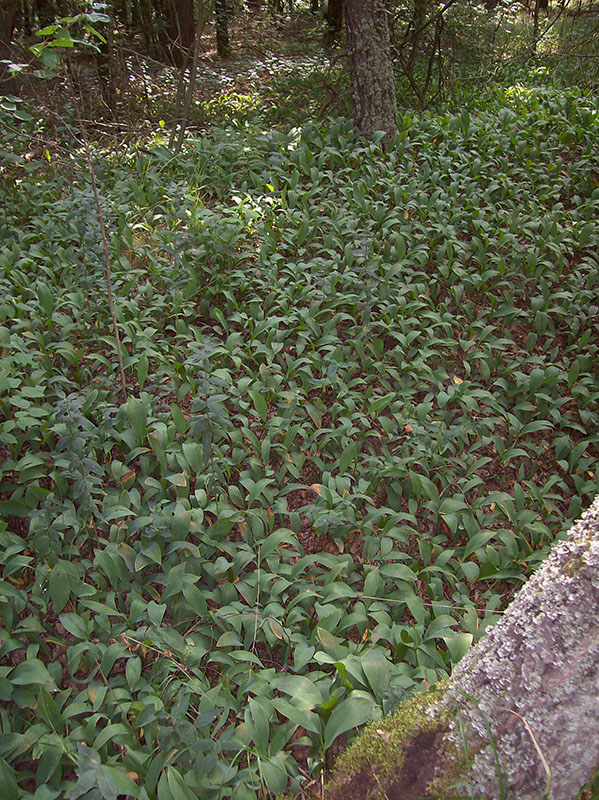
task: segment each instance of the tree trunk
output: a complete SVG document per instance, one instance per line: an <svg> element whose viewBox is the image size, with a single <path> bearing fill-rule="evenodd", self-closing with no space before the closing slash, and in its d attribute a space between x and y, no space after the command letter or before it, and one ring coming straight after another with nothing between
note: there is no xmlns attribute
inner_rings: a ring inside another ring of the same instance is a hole
<svg viewBox="0 0 599 800"><path fill-rule="evenodd" d="M385 141L394 136L397 130L395 86L390 53L390 39L386 8L384 0L345 0L345 11L348 57L351 87L353 116L355 128L366 135L371 135L376 131L385 131Z"/></svg>
<svg viewBox="0 0 599 800"><path fill-rule="evenodd" d="M535 56L536 55L539 37L539 16L540 0L535 0L534 4L533 13L533 39L531 47L532 51L531 55Z"/></svg>
<svg viewBox="0 0 599 800"><path fill-rule="evenodd" d="M111 9L106 9L111 17L110 21L102 31L105 41L98 44L98 51L96 55L97 68L102 97L105 105L113 117L116 115L117 92L118 66L115 58L114 35L114 24Z"/></svg>
<svg viewBox="0 0 599 800"><path fill-rule="evenodd" d="M21 4L21 12L19 26L25 37L31 37L34 29L34 6L31 0L24 0Z"/></svg>
<svg viewBox="0 0 599 800"><path fill-rule="evenodd" d="M172 49L172 55L174 63L181 67L185 62L194 39L195 24L194 17L194 5L193 0L172 0L172 13L170 29L171 37L174 43Z"/></svg>
<svg viewBox="0 0 599 800"><path fill-rule="evenodd" d="M411 23L411 30L407 37L410 47L410 52L407 61L408 68L412 73L420 52L428 8L427 0L415 0L413 15Z"/></svg>
<svg viewBox="0 0 599 800"><path fill-rule="evenodd" d="M326 42L329 46L339 41L343 23L343 0L329 0L325 16L326 18L328 29L327 31Z"/></svg>
<svg viewBox="0 0 599 800"><path fill-rule="evenodd" d="M220 58L225 59L231 57L231 48L228 27L228 12L226 0L215 0L215 16L217 53Z"/></svg>
<svg viewBox="0 0 599 800"><path fill-rule="evenodd" d="M548 559L516 597L499 623L491 629L457 666L448 684L439 690L410 699L398 714L369 727L340 760L334 780L326 795L328 800L385 797L389 800L407 800L418 797L468 797L517 800L571 800L592 777L599 763L599 726L597 722L597 688L599 680L599 497L570 530L566 540L557 544Z"/></svg>
<svg viewBox="0 0 599 800"><path fill-rule="evenodd" d="M58 12L55 6L54 0L36 0L36 11L40 28L45 27L53 23L58 15Z"/></svg>
<svg viewBox="0 0 599 800"><path fill-rule="evenodd" d="M16 19L19 4L19 0L4 0L0 5L0 60L10 60L11 56L11 45ZM4 64L0 64L0 95L5 94L12 94L16 93L16 84L15 80L7 75L8 71Z"/></svg>

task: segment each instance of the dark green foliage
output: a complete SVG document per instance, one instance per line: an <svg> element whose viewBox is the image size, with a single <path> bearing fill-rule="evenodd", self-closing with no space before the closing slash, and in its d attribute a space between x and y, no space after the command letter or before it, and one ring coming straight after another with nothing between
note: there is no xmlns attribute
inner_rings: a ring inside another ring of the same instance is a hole
<svg viewBox="0 0 599 800"><path fill-rule="evenodd" d="M5 168L0 257L1 559L0 768L7 798L250 798L298 791L357 726L394 708L400 698L446 674L597 490L597 205L597 101L580 93L514 87L488 92L478 110L400 117L400 134L389 152L353 140L347 119L280 131L224 130L193 140L178 157L158 144L115 158L98 154L95 166L109 233L116 306L131 397L120 405L96 209L86 173L67 164L27 169L24 157Z"/></svg>

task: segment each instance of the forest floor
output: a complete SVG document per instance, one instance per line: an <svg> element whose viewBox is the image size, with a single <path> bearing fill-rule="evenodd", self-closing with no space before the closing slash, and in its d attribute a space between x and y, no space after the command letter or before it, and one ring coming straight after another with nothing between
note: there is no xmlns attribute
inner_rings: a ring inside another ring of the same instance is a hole
<svg viewBox="0 0 599 800"><path fill-rule="evenodd" d="M316 115L315 75L333 84L329 60L307 61L299 33L288 42L287 73L282 74L266 33L251 45L262 60L255 81L244 57L221 69L206 49L194 122L180 154L165 144L166 94L145 93L156 121L143 142L94 147L92 162L106 240L103 236L88 163L56 126L61 146L46 154L34 131L16 133L14 120L3 129L0 226L0 515L1 710L0 769L9 797L40 798L125 795L143 799L317 797L333 759L364 722L392 711L403 699L444 677L503 610L509 599L598 490L598 272L599 106L595 95L531 84L494 85L472 101L419 114L400 113L398 139L387 152L354 136L349 119ZM111 316L104 245L108 249L115 318Z"/></svg>

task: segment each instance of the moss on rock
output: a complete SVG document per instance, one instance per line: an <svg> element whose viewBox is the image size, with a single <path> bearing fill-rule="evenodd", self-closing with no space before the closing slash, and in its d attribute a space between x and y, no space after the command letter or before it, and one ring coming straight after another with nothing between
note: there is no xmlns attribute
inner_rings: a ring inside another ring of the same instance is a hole
<svg viewBox="0 0 599 800"><path fill-rule="evenodd" d="M410 698L393 714L379 721L370 723L337 762L333 779L327 790L328 800L408 800L422 797L459 798L449 787L454 784L461 767L459 755L445 736L456 713L456 705L446 694L447 682L442 682L427 692ZM434 788L422 782L422 761L428 761L427 775L435 775Z"/></svg>

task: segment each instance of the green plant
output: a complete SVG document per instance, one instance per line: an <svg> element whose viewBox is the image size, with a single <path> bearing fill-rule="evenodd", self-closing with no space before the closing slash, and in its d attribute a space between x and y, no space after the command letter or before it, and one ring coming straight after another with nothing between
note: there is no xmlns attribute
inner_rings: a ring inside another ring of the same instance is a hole
<svg viewBox="0 0 599 800"><path fill-rule="evenodd" d="M103 210L128 399L120 398L111 367L118 347L107 306L103 248L89 175L55 158L30 170L18 146L12 166L19 190L6 193L0 253L0 488L1 538L0 765L12 796L35 797L38 783L48 793L165 800L195 797L250 798L302 791L364 722L392 711L402 699L445 676L492 621L563 530L597 491L596 205L596 100L582 92L498 85L486 92L477 109L400 116L398 142L387 153L355 139L348 119L263 131L250 126L218 129L190 141L178 156L157 142L116 155L96 149L93 166Z"/></svg>

